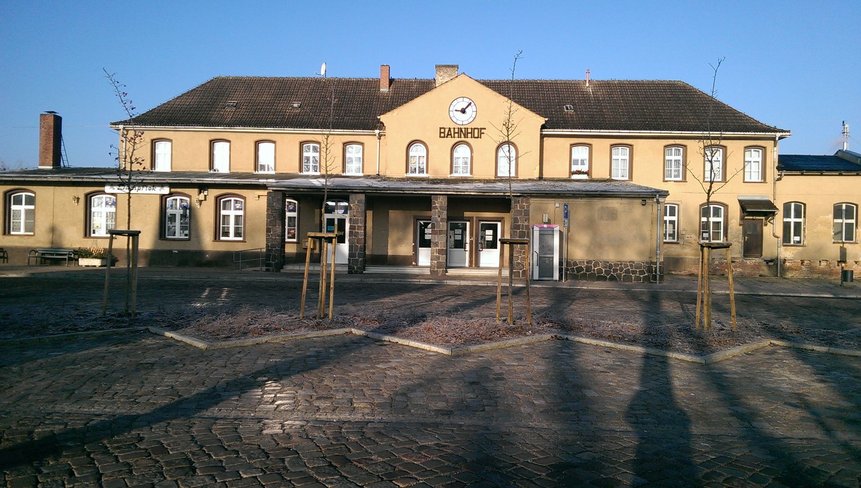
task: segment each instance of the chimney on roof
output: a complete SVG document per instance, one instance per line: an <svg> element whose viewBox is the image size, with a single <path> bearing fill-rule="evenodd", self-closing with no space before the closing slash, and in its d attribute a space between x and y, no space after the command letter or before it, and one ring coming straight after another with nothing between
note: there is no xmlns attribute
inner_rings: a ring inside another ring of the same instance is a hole
<svg viewBox="0 0 861 488"><path fill-rule="evenodd" d="M62 124L62 118L55 112L49 111L40 115L39 156L39 169L56 169L62 166L61 150Z"/></svg>
<svg viewBox="0 0 861 488"><path fill-rule="evenodd" d="M450 80L456 77L458 73L458 65L435 65L435 88Z"/></svg>
<svg viewBox="0 0 861 488"><path fill-rule="evenodd" d="M842 131L843 143L842 147L843 151L847 151L848 149L849 133L849 128L848 124L844 121L842 123Z"/></svg>
<svg viewBox="0 0 861 488"><path fill-rule="evenodd" d="M590 83L590 74L591 76L590 70L591 69L587 68L585 74L585 83L586 87L589 87Z"/></svg>
<svg viewBox="0 0 861 488"><path fill-rule="evenodd" d="M380 65L380 92L388 92L390 88L391 81L390 72L390 66L386 64Z"/></svg>

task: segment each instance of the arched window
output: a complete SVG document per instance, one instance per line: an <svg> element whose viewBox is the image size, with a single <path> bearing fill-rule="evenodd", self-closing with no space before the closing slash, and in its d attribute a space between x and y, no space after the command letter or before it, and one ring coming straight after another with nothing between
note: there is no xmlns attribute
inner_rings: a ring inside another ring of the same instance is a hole
<svg viewBox="0 0 861 488"><path fill-rule="evenodd" d="M782 243L785 245L804 245L804 230L805 204L798 202L788 202L783 205L783 232Z"/></svg>
<svg viewBox="0 0 861 488"><path fill-rule="evenodd" d="M320 147L319 143L309 142L302 144L302 173L313 174L320 174Z"/></svg>
<svg viewBox="0 0 861 488"><path fill-rule="evenodd" d="M504 143L497 148L497 177L516 177L517 173L517 149L512 143Z"/></svg>
<svg viewBox="0 0 861 488"><path fill-rule="evenodd" d="M219 201L219 232L218 236L219 240L242 240L244 237L244 200L240 197L231 196L229 197L222 197Z"/></svg>
<svg viewBox="0 0 861 488"><path fill-rule="evenodd" d="M415 142L410 145L408 149L408 157L407 174L410 175L421 175L419 176L427 175L427 148L422 142Z"/></svg>
<svg viewBox="0 0 861 488"><path fill-rule="evenodd" d="M230 142L225 140L219 140L217 141L212 141L211 146L211 171L221 173L229 173L230 169Z"/></svg>
<svg viewBox="0 0 861 488"><path fill-rule="evenodd" d="M618 146L611 146L611 178L615 180L629 180L631 177L631 148L628 146Z"/></svg>
<svg viewBox="0 0 861 488"><path fill-rule="evenodd" d="M664 181L684 181L684 146L667 146L665 149L664 172Z"/></svg>
<svg viewBox="0 0 861 488"><path fill-rule="evenodd" d="M258 141L256 144L256 172L261 173L273 173L275 170L275 143L271 141Z"/></svg>
<svg viewBox="0 0 861 488"><path fill-rule="evenodd" d="M189 198L185 196L173 195L164 199L164 238L169 239L188 239L190 236L190 215L191 207Z"/></svg>
<svg viewBox="0 0 861 488"><path fill-rule="evenodd" d="M571 179L585 179L589 177L590 167L590 145L579 144L571 146Z"/></svg>
<svg viewBox="0 0 861 488"><path fill-rule="evenodd" d="M35 194L28 191L11 192L8 197L7 232L13 235L30 235L35 233Z"/></svg>
<svg viewBox="0 0 861 488"><path fill-rule="evenodd" d="M471 161L472 157L471 153L471 149L469 145L465 143L460 143L453 147L452 156L452 175L463 176L469 176L471 173Z"/></svg>
<svg viewBox="0 0 861 488"><path fill-rule="evenodd" d="M725 230L726 232L725 217L726 213L724 204L713 204L701 206L701 242L723 242L725 239Z"/></svg>
<svg viewBox="0 0 861 488"><path fill-rule="evenodd" d="M96 194L89 197L88 228L88 236L93 237L106 237L109 235L108 231L114 229L116 225L116 198L114 195L102 194Z"/></svg>
<svg viewBox="0 0 861 488"><path fill-rule="evenodd" d="M153 171L160 171L167 172L171 171L172 163L172 141L163 139L161 140L155 140L153 143Z"/></svg>
<svg viewBox="0 0 861 488"><path fill-rule="evenodd" d="M855 242L855 238L857 218L857 205L850 203L839 203L834 205L833 210L833 240L836 242Z"/></svg>
<svg viewBox="0 0 861 488"><path fill-rule="evenodd" d="M285 242L297 242L298 238L298 202L295 200L287 199L285 203Z"/></svg>
<svg viewBox="0 0 861 488"><path fill-rule="evenodd" d="M744 182L760 182L764 181L763 160L764 149L754 147L747 147L744 152Z"/></svg>
<svg viewBox="0 0 861 488"><path fill-rule="evenodd" d="M363 174L363 145L358 143L349 143L344 146L344 173L348 175L359 175Z"/></svg>

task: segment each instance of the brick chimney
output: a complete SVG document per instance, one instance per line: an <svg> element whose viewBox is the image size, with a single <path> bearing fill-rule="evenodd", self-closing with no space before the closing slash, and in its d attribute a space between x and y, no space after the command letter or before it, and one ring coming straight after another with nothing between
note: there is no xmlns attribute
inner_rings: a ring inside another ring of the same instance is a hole
<svg viewBox="0 0 861 488"><path fill-rule="evenodd" d="M380 92L388 92L390 88L391 81L390 72L390 66L386 64L380 65Z"/></svg>
<svg viewBox="0 0 861 488"><path fill-rule="evenodd" d="M39 156L39 169L53 169L61 167L61 150L62 118L57 113L49 111L40 115Z"/></svg>
<svg viewBox="0 0 861 488"><path fill-rule="evenodd" d="M439 86L448 81L456 77L458 73L458 65L435 65L435 87Z"/></svg>

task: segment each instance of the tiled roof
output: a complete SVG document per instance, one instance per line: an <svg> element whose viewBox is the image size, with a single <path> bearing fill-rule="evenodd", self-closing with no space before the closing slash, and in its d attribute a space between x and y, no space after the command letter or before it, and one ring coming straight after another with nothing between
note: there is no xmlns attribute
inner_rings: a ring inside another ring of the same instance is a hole
<svg viewBox="0 0 861 488"><path fill-rule="evenodd" d="M430 79L393 79L389 92L380 92L378 78L217 77L136 117L135 122L140 125L166 127L221 127L323 129L328 127L331 93L334 88L335 98L332 128L338 130L373 130L379 127L379 116L433 89L434 81ZM477 80L482 84L506 96L510 93L515 102L548 119L545 128L559 130L703 132L710 129L715 132L782 133L787 131L760 122L685 83L677 81L590 81L589 86L582 80Z"/></svg>
<svg viewBox="0 0 861 488"><path fill-rule="evenodd" d="M833 155L802 155L780 154L778 158L778 171L826 173L833 172L839 173L850 172L861 172L861 155L852 151L844 151L840 150Z"/></svg>

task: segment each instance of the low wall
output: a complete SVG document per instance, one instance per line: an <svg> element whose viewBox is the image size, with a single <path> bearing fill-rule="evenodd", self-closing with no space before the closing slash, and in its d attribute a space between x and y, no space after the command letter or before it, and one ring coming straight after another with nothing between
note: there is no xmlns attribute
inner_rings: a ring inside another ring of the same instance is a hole
<svg viewBox="0 0 861 488"><path fill-rule="evenodd" d="M568 260L566 266L567 278L572 279L599 281L646 282L654 281L655 273L654 264L650 262L628 261L576 260Z"/></svg>

